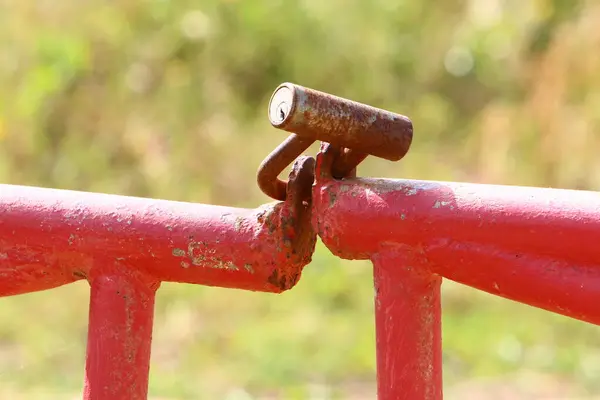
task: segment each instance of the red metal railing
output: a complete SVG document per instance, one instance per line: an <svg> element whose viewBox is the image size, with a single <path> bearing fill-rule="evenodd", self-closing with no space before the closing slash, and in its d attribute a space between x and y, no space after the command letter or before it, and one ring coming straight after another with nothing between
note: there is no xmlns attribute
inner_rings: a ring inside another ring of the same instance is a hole
<svg viewBox="0 0 600 400"><path fill-rule="evenodd" d="M441 399L442 364L441 360L440 287L442 277L509 299L595 324L600 324L600 309L596 306L600 298L600 193L583 191L385 179L360 179L334 180L330 174L331 157L326 150L320 157L317 167L317 180L313 194L313 210L316 228L325 245L336 255L345 259L369 259L373 261L376 292L376 316L378 371L378 391L380 399Z"/></svg>
<svg viewBox="0 0 600 400"><path fill-rule="evenodd" d="M91 293L84 396L86 400L122 400L145 399L147 395L149 364L155 293L162 281L189 283L268 292L280 292L291 288L299 279L303 266L310 262L315 243L315 234L311 227L309 200L314 166L312 159L300 159L292 170L286 203L275 203L251 210L97 194L5 185L0 185L0 295L5 296L54 288L81 279L87 279L91 287Z"/></svg>
<svg viewBox="0 0 600 400"><path fill-rule="evenodd" d="M599 325L600 269L600 194L593 192L418 181L355 178L357 165L369 154L396 161L406 155L412 139L412 124L406 117L286 83L277 89L268 108L272 125L292 133L262 164L258 173L258 184L267 195L282 201L252 210L7 185L0 185L0 295L5 296L48 289L83 279L90 281L91 295L84 399L146 399L155 293L162 281L180 282L277 293L293 287L314 251L317 233L332 253L346 259L371 259L374 265L378 395L380 399L442 399L441 317L440 286L443 277L490 293ZM317 160L299 155L316 140L325 141ZM278 179L279 173L294 161L288 183Z"/></svg>

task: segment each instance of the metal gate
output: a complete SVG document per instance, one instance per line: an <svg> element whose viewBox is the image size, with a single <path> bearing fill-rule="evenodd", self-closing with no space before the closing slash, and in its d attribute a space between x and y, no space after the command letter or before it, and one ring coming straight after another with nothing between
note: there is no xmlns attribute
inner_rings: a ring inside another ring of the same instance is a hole
<svg viewBox="0 0 600 400"><path fill-rule="evenodd" d="M332 253L344 259L371 259L374 268L378 395L380 399L442 399L442 347L440 285L443 277L509 299L596 324L600 323L600 312L596 306L600 291L600 194L595 192L424 181L356 178L356 166L369 155L396 162L406 155L412 140L413 126L407 117L292 84L283 84L273 93L268 113L272 126L290 132L288 138L263 161L258 172L258 183L263 192L278 201L255 209L245 209L0 184L0 296L7 296L49 289L86 278L91 286L84 399L146 399L147 393L155 293L162 282L179 282L276 293L293 288L311 258L318 235ZM301 154L316 141L323 142L316 160ZM279 180L279 174L292 163L288 181Z"/></svg>

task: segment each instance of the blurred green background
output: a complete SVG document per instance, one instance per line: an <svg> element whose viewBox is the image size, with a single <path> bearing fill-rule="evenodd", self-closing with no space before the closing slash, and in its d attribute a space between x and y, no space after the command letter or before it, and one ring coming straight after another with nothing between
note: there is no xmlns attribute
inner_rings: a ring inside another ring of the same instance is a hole
<svg viewBox="0 0 600 400"><path fill-rule="evenodd" d="M270 201L255 186L255 167L286 136L270 127L265 112L270 93L281 82L290 81L408 115L414 121L415 137L409 155L398 164L369 158L358 172L362 175L590 189L600 189L600 1L553 0L343 0L198 0L84 0L0 0L0 182L249 207ZM153 399L374 399L373 293L370 264L337 260L321 244L297 287L281 296L164 283L157 298L150 390ZM592 398L600 393L600 337L598 328L480 293L448 282L444 284L444 350L446 399ZM88 284L80 283L50 291L0 300L0 398L29 399L81 398L88 304Z"/></svg>

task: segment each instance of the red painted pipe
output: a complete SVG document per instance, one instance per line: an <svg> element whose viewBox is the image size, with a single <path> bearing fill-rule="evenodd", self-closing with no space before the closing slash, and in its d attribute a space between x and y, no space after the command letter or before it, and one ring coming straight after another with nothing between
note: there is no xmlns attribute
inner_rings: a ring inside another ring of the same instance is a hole
<svg viewBox="0 0 600 400"><path fill-rule="evenodd" d="M431 272L478 289L550 311L600 325L600 246L600 193L584 191L384 179L350 179L342 181L320 178L314 189L313 221L324 243L334 254L347 259L368 259L390 247L397 247L422 255L426 266Z"/></svg>
<svg viewBox="0 0 600 400"><path fill-rule="evenodd" d="M128 276L117 271L112 274L107 271L99 276L93 276L91 280L91 292L84 393L84 400L122 399L143 400L147 399L149 369L155 294L158 284L141 276Z"/></svg>
<svg viewBox="0 0 600 400"><path fill-rule="evenodd" d="M413 399L434 400L442 400L441 302L440 297L441 278L430 273L419 258L410 252L392 248L374 255L375 308L378 396L379 400Z"/></svg>
<svg viewBox="0 0 600 400"><path fill-rule="evenodd" d="M284 203L272 203L257 209L244 209L100 194L6 185L0 185L0 297L52 288L90 276L91 271L96 268L115 268L123 271L134 270L158 281L180 282L270 292L280 292L293 286L299 278L303 266L309 263L314 242L307 239L306 250L293 248L294 240L299 235Z"/></svg>
<svg viewBox="0 0 600 400"><path fill-rule="evenodd" d="M0 185L0 297L54 288L84 278L91 283L90 316L84 396L86 400L120 400L145 399L147 394L154 297L160 281L180 282L279 293L290 288L298 281L303 267L310 262L316 238L310 226L310 206L302 202L301 192L291 191L290 202L269 204L254 210L29 187Z"/></svg>

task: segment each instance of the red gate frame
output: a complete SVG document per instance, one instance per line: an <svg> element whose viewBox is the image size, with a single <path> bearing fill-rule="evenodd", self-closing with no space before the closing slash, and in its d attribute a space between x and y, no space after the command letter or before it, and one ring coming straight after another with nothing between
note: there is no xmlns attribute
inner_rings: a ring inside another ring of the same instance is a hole
<svg viewBox="0 0 600 400"><path fill-rule="evenodd" d="M600 324L600 210L600 192L406 180L352 178L343 180L332 179L330 172L332 159L327 150L318 157L316 185L313 190L313 221L319 236L332 253L344 259L370 259L374 264L378 399L442 399L442 357L440 284L443 277L495 295L595 324Z"/></svg>
<svg viewBox="0 0 600 400"><path fill-rule="evenodd" d="M303 192L294 190L293 175L288 202L274 203L252 210L90 193L6 185L0 185L0 296L8 296L54 288L82 279L88 279L91 289L84 395L84 400L138 400L147 398L149 366L155 294L161 282L179 282L276 293L292 288L299 279L303 267L310 262L316 239L310 225L310 208L302 204Z"/></svg>
<svg viewBox="0 0 600 400"><path fill-rule="evenodd" d="M403 180L349 178L338 181L330 176L332 157L327 148L319 156L311 203L292 172L287 202L272 203L254 210L0 184L0 296L8 296L53 288L82 279L90 281L91 293L84 399L146 399L155 293L162 281L190 283L277 293L295 286L314 249L316 232L335 255L345 259L371 259L374 265L378 390L379 399L442 399L441 317L440 284L443 277L496 295L595 324L600 324L600 245L600 193L583 191Z"/></svg>
<svg viewBox="0 0 600 400"><path fill-rule="evenodd" d="M386 179L333 178L331 174L338 150L326 145L319 156L315 175L313 158L299 158L292 169L284 202L270 203L255 210L0 184L0 297L49 289L87 278L91 289L84 400L134 400L147 398L149 364L155 293L162 281L198 284L267 292L280 292L294 287L304 266L310 262L317 233L332 253L344 259L370 259L374 266L378 393L379 399L442 399L441 314L440 287L443 277L483 291L591 323L600 324L600 245L600 192Z"/></svg>

